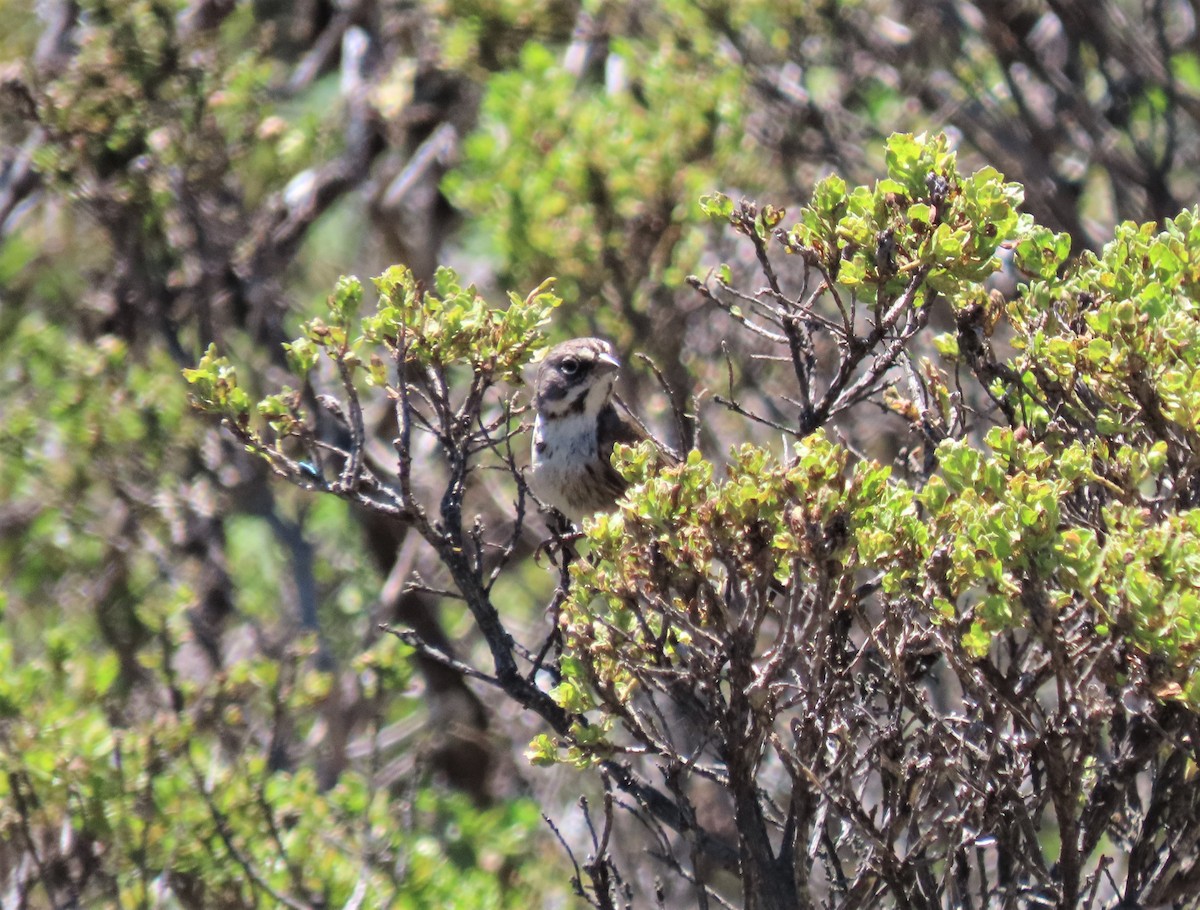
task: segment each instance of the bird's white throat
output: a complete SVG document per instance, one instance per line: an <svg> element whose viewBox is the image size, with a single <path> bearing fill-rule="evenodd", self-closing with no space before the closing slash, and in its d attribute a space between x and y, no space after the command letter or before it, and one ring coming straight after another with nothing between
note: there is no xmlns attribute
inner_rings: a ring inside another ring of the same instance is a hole
<svg viewBox="0 0 1200 910"><path fill-rule="evenodd" d="M557 509L575 522L596 507L590 507L587 492L594 484L594 475L598 461L597 415L585 411L558 417L537 416L534 427L530 486L541 501Z"/></svg>

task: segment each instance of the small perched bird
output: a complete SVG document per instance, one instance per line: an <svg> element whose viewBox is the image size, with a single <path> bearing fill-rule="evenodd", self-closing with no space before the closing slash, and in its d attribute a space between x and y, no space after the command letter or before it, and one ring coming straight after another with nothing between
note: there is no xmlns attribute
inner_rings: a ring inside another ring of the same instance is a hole
<svg viewBox="0 0 1200 910"><path fill-rule="evenodd" d="M596 338L578 338L556 345L545 357L537 374L534 404L536 415L532 447L532 471L529 484L537 497L576 524L594 512L610 509L629 485L609 462L615 443L635 444L647 437L612 394L620 364L610 343Z"/></svg>

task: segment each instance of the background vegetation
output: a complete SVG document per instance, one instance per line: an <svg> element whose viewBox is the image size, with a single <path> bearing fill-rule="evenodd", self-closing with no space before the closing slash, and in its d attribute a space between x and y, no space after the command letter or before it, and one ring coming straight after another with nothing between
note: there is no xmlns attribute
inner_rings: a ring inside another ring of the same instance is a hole
<svg viewBox="0 0 1200 910"><path fill-rule="evenodd" d="M0 879L10 907L709 906L1194 906L1200 889L1197 682L1197 213L1200 77L1195 3L1116 0L598 3L155 0L1 3L0 131ZM687 461L661 473L646 450L623 456L642 492L594 526L573 571L537 552L548 531L521 481L528 417L521 370L546 342L595 332L626 354L622 393Z"/></svg>

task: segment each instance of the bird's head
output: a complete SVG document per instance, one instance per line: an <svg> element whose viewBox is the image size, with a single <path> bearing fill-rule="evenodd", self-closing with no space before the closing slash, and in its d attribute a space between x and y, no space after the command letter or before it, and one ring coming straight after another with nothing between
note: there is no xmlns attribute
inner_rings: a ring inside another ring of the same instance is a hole
<svg viewBox="0 0 1200 910"><path fill-rule="evenodd" d="M578 338L557 345L548 352L538 369L534 402L536 410L545 418L557 418L587 413L598 413L609 400L620 364L611 345L606 341L596 338Z"/></svg>

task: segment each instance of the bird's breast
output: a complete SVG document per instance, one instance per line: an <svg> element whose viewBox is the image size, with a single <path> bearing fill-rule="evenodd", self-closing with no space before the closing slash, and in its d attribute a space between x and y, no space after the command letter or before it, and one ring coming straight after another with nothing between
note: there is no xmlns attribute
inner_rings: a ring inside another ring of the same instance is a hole
<svg viewBox="0 0 1200 910"><path fill-rule="evenodd" d="M535 422L532 459L534 475L548 478L553 474L579 468L598 457L597 440L597 427L595 418L588 419L586 415L571 415L547 420L540 415Z"/></svg>
<svg viewBox="0 0 1200 910"><path fill-rule="evenodd" d="M595 418L580 414L547 419L540 414L535 422L532 450L532 469L529 483L537 497L574 520L603 506L603 502L593 505L597 497L593 491L600 480L599 472L602 467L597 446L597 426Z"/></svg>

